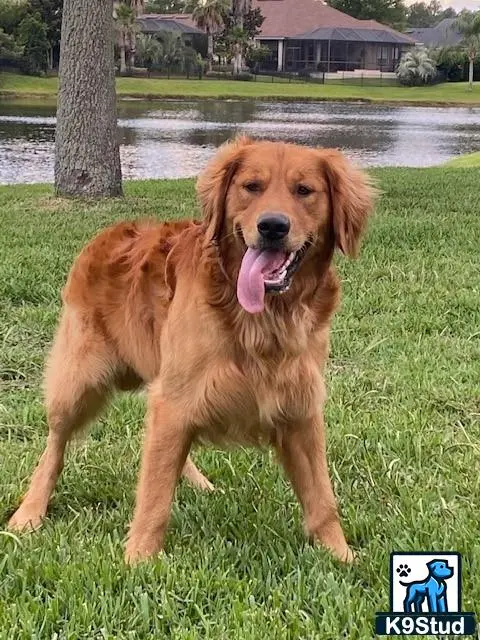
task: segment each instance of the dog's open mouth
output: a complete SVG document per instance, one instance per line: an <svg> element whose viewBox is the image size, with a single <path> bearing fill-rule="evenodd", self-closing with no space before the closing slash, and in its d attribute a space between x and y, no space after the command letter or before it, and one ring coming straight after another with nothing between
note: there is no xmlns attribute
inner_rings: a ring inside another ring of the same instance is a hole
<svg viewBox="0 0 480 640"><path fill-rule="evenodd" d="M282 250L248 248L243 259L237 283L237 297L243 308L250 313L259 313L263 311L265 293L273 293L282 294L288 290L293 276L297 270L307 249L307 244L295 252L286 252Z"/></svg>

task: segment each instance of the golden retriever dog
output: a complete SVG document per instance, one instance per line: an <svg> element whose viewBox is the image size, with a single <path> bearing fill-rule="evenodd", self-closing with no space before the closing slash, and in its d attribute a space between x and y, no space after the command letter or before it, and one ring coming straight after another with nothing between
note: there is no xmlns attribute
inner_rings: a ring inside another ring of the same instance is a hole
<svg viewBox="0 0 480 640"><path fill-rule="evenodd" d="M103 231L84 248L72 267L64 292L61 318L46 370L45 389L49 432L47 444L23 501L8 523L11 531L38 528L46 514L48 502L63 466L64 450L70 437L97 414L113 391L148 387L146 431L134 512L125 552L126 562L136 562L162 550L175 488L182 474L195 485L208 490L212 487L188 456L194 442L273 446L303 508L306 534L348 563L353 557L342 530L327 466L323 411L326 394L323 373L329 350L329 328L339 296L339 284L331 263L335 248L350 256L355 255L375 194L367 176L349 164L340 152L241 137L221 147L198 180L197 189L204 220L173 223L121 223Z"/></svg>

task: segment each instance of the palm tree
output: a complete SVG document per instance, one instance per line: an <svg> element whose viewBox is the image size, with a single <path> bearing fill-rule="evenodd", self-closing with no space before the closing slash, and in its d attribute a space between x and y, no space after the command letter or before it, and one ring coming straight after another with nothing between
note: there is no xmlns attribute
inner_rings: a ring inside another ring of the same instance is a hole
<svg viewBox="0 0 480 640"><path fill-rule="evenodd" d="M170 77L171 68L176 65L183 63L186 49L185 44L181 36L177 33L170 31L163 31L159 36L162 49L161 61L163 66L167 68L168 77Z"/></svg>
<svg viewBox="0 0 480 640"><path fill-rule="evenodd" d="M434 79L437 73L436 66L432 59L431 59L427 50L422 48L414 48L403 55L397 70L397 77L402 84L411 85L425 84Z"/></svg>
<svg viewBox="0 0 480 640"><path fill-rule="evenodd" d="M473 90L474 68L474 64L476 57L480 50L480 11L473 13L466 11L461 13L455 24L457 31L460 32L463 37L463 41L469 61L469 89Z"/></svg>
<svg viewBox="0 0 480 640"><path fill-rule="evenodd" d="M130 0L130 5L133 9L135 13L136 16L143 15L145 12L145 0Z"/></svg>
<svg viewBox="0 0 480 640"><path fill-rule="evenodd" d="M233 73L236 75L240 74L244 65L244 54L248 46L248 37L244 30L236 26L228 36L228 42L230 46L233 59Z"/></svg>
<svg viewBox="0 0 480 640"><path fill-rule="evenodd" d="M136 54L140 64L147 68L149 70L161 63L163 54L163 47L161 42L156 38L150 35L145 35L141 34L137 40L137 45Z"/></svg>
<svg viewBox="0 0 480 640"><path fill-rule="evenodd" d="M127 49L128 51L129 66L132 66L132 48L134 53L134 46L132 46L132 35L135 29L135 13L133 7L121 1L114 6L114 14L117 30L117 40L120 53L120 73L125 74L127 70Z"/></svg>
<svg viewBox="0 0 480 640"><path fill-rule="evenodd" d="M244 27L244 17L247 12L251 10L251 0L231 0L231 9L234 20L234 26L243 29Z"/></svg>
<svg viewBox="0 0 480 640"><path fill-rule="evenodd" d="M208 40L208 59L209 71L211 71L214 52L214 33L221 29L224 25L225 17L230 8L230 0L199 0L192 13L192 16L198 27L206 31Z"/></svg>

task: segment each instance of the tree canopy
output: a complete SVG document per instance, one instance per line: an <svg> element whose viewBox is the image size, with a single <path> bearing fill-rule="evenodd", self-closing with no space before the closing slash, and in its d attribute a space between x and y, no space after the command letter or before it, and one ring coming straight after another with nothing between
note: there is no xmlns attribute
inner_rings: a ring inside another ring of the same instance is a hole
<svg viewBox="0 0 480 640"><path fill-rule="evenodd" d="M452 7L444 9L441 2L438 0L432 0L429 2L415 2L408 7L407 12L407 26L421 28L434 26L442 20L446 18L452 18L456 17L456 12Z"/></svg>
<svg viewBox="0 0 480 640"><path fill-rule="evenodd" d="M400 29L404 27L406 23L406 7L403 0L329 0L328 4L333 7L356 18L364 20L371 19L376 20L381 23Z"/></svg>
<svg viewBox="0 0 480 640"><path fill-rule="evenodd" d="M150 0L145 3L145 13L156 13L160 14L169 13L181 13L185 10L186 4L184 0Z"/></svg>

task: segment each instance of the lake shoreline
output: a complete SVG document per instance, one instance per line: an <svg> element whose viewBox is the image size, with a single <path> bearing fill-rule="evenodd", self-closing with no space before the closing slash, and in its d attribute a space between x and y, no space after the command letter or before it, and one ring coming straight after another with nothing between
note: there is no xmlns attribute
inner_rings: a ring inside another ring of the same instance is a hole
<svg viewBox="0 0 480 640"><path fill-rule="evenodd" d="M301 102L310 102L317 103L337 101L400 106L465 106L480 107L480 93L478 84L470 91L467 83L444 83L415 87L407 87L395 84L366 84L356 83L350 84L334 81L323 84L307 82L269 82L264 79L248 82L243 82L232 79L219 79L152 78L118 77L116 81L116 92L119 99L138 99L146 101L153 101L165 99L190 99L223 101L228 100L256 100L294 103ZM58 76L36 77L0 72L0 99L50 99L55 100L58 92Z"/></svg>
<svg viewBox="0 0 480 640"><path fill-rule="evenodd" d="M136 96L120 96L117 103L118 139L124 175L127 179L170 178L185 178L197 175L200 167L205 166L218 146L239 134L260 138L269 138L313 146L340 148L360 166L434 166L452 159L459 154L480 150L480 109L447 106L407 108L397 105L390 106L360 101L309 101L292 103L283 101L190 98L143 99ZM56 115L56 104L53 98L4 100L0 107L0 184L50 182L53 176Z"/></svg>
<svg viewBox="0 0 480 640"><path fill-rule="evenodd" d="M314 96L295 97L274 95L270 96L260 96L256 97L241 95L220 94L216 96L210 96L191 94L168 94L133 93L117 95L117 102L140 101L149 102L189 100L208 101L244 102L244 101L290 103L349 103L358 104L407 107L456 108L480 108L480 100L476 102L421 100L414 99L408 100L390 100L381 98L337 96ZM39 100L51 99L55 103L58 96L54 93L0 91L0 100L4 99L8 101Z"/></svg>

